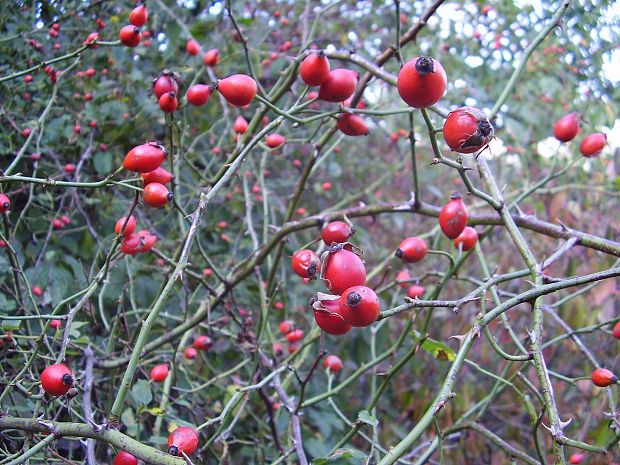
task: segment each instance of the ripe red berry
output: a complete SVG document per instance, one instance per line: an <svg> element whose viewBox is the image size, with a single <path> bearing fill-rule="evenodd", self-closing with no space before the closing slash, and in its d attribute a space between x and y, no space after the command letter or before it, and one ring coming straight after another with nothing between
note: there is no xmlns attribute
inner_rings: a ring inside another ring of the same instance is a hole
<svg viewBox="0 0 620 465"><path fill-rule="evenodd" d="M308 55L301 63L299 71L300 76L304 83L310 86L316 86L321 85L327 81L330 71L330 64L328 59L323 52L319 52Z"/></svg>
<svg viewBox="0 0 620 465"><path fill-rule="evenodd" d="M32 132L30 128L24 128L21 132L21 136L25 138L29 137L31 133Z"/></svg>
<svg viewBox="0 0 620 465"><path fill-rule="evenodd" d="M555 123L554 128L554 137L558 140L562 142L568 142L574 139L578 133L580 129L581 114L575 112L566 115L561 118Z"/></svg>
<svg viewBox="0 0 620 465"><path fill-rule="evenodd" d="M286 138L285 137L281 135L276 133L277 134L270 134L270 135L266 137L265 142L266 145L271 148L275 148L279 147L285 143L286 142Z"/></svg>
<svg viewBox="0 0 620 465"><path fill-rule="evenodd" d="M291 262L293 270L297 275L303 278L315 279L318 275L320 270L320 260L317 254L311 250L307 249L300 249L293 254Z"/></svg>
<svg viewBox="0 0 620 465"><path fill-rule="evenodd" d="M167 377L169 373L169 368L167 364L159 364L154 366L151 370L150 375L151 380L155 382L160 382L164 381Z"/></svg>
<svg viewBox="0 0 620 465"><path fill-rule="evenodd" d="M340 294L345 290L354 286L364 286L366 283L366 272L364 264L360 257L355 253L347 249L340 246L332 246L329 251L324 265L324 270L321 277L325 282L328 289L335 294Z"/></svg>
<svg viewBox="0 0 620 465"><path fill-rule="evenodd" d="M52 228L56 230L62 229L64 227L64 223L58 218L56 218L52 220Z"/></svg>
<svg viewBox="0 0 620 465"><path fill-rule="evenodd" d="M321 236L325 244L329 246L333 243L339 243L346 242L350 238L353 233L353 228L348 224L344 222L340 221L334 221L329 223L323 228Z"/></svg>
<svg viewBox="0 0 620 465"><path fill-rule="evenodd" d="M4 194L0 194L0 213L4 213L8 211L10 207L10 201L9 197Z"/></svg>
<svg viewBox="0 0 620 465"><path fill-rule="evenodd" d="M206 66L208 66L213 67L217 65L219 61L219 50L217 49L209 49L203 56L203 61Z"/></svg>
<svg viewBox="0 0 620 465"><path fill-rule="evenodd" d="M443 125L443 135L446 142L452 151L460 153L473 153L486 146L494 136L494 129L484 112L472 107L462 107L449 113Z"/></svg>
<svg viewBox="0 0 620 465"><path fill-rule="evenodd" d="M337 373L342 369L343 365L341 360L338 356L334 355L328 355L324 361L324 366L332 372Z"/></svg>
<svg viewBox="0 0 620 465"><path fill-rule="evenodd" d="M192 360L196 358L198 354L197 350L193 347L189 347L184 350L184 357L189 360Z"/></svg>
<svg viewBox="0 0 620 465"><path fill-rule="evenodd" d="M569 463L572 465L580 465L585 457L585 454L575 453L571 455L569 459Z"/></svg>
<svg viewBox="0 0 620 465"><path fill-rule="evenodd" d="M33 81L33 79L34 79L32 75L29 74L23 77L25 78L23 79L25 83L29 83Z"/></svg>
<svg viewBox="0 0 620 465"><path fill-rule="evenodd" d="M99 34L96 32L91 32L83 43L83 45L88 45L89 47L94 49L98 47L95 43L99 38Z"/></svg>
<svg viewBox="0 0 620 465"><path fill-rule="evenodd" d="M168 441L168 452L174 456L182 456L182 453L189 455L195 452L198 447L199 441L199 436L193 428L185 426L177 427L169 436Z"/></svg>
<svg viewBox="0 0 620 465"><path fill-rule="evenodd" d="M425 288L421 286L417 285L412 285L408 288L407 293L408 297L413 299L420 298L424 295L425 291Z"/></svg>
<svg viewBox="0 0 620 465"><path fill-rule="evenodd" d="M201 335L194 340L193 345L194 348L207 351L208 350L212 347L212 343L211 338L205 335Z"/></svg>
<svg viewBox="0 0 620 465"><path fill-rule="evenodd" d="M164 207L167 203L173 199L173 194L162 184L156 182L152 182L145 186L143 192L144 202L148 205L152 207L159 208Z"/></svg>
<svg viewBox="0 0 620 465"><path fill-rule="evenodd" d="M186 97L188 102L192 105L197 106L201 106L207 103L211 94L211 90L209 86L202 84L197 84L192 86L187 90Z"/></svg>
<svg viewBox="0 0 620 465"><path fill-rule="evenodd" d="M120 451L118 455L116 457L113 462L113 465L138 465L138 459L131 454L125 451Z"/></svg>
<svg viewBox="0 0 620 465"><path fill-rule="evenodd" d="M166 113L173 113L178 107L178 101L175 92L170 92L162 95L159 99L159 103L160 109Z"/></svg>
<svg viewBox="0 0 620 465"><path fill-rule="evenodd" d="M172 92L177 93L178 91L178 84L177 79L173 73L169 71L165 70L160 75L160 76L153 81L153 91L158 101L162 95Z"/></svg>
<svg viewBox="0 0 620 465"><path fill-rule="evenodd" d="M145 186L153 182L156 182L162 184L166 184L170 182L174 177L170 172L160 166L154 170L145 173L141 173L141 177Z"/></svg>
<svg viewBox="0 0 620 465"><path fill-rule="evenodd" d="M614 326L612 330L612 334L616 339L620 339L620 321L618 321Z"/></svg>
<svg viewBox="0 0 620 465"><path fill-rule="evenodd" d="M580 152L583 156L588 157L593 157L599 155L604 148L606 141L606 135L603 133L594 133L587 136L581 141L580 146Z"/></svg>
<svg viewBox="0 0 620 465"><path fill-rule="evenodd" d="M62 225L68 225L72 222L71 221L70 217L66 215L63 215L59 217L60 221L64 224Z"/></svg>
<svg viewBox="0 0 620 465"><path fill-rule="evenodd" d="M69 163L64 166L64 171L68 174L74 173L76 168L76 165L72 163Z"/></svg>
<svg viewBox="0 0 620 465"><path fill-rule="evenodd" d="M330 182L323 182L321 186L322 190L326 192L327 191L331 190L332 186L332 183Z"/></svg>
<svg viewBox="0 0 620 465"><path fill-rule="evenodd" d="M413 236L414 237L409 237L403 240L395 252L395 256L409 263L415 263L424 259L427 253L427 244L423 239Z"/></svg>
<svg viewBox="0 0 620 465"><path fill-rule="evenodd" d="M248 127L248 123L246 119L243 116L239 115L235 120L233 126L233 130L238 134L243 134L247 131Z"/></svg>
<svg viewBox="0 0 620 465"><path fill-rule="evenodd" d="M56 330L60 329L62 325L62 321L57 319L50 321L50 328Z"/></svg>
<svg viewBox="0 0 620 465"><path fill-rule="evenodd" d="M303 330L298 329L294 329L286 334L286 338L289 343L294 343L299 341L303 338L304 334Z"/></svg>
<svg viewBox="0 0 620 465"><path fill-rule="evenodd" d="M402 288L406 288L409 284L409 280L411 280L411 276L409 272L406 270L400 270L396 275L395 279L397 283L399 283L400 287Z"/></svg>
<svg viewBox="0 0 620 465"><path fill-rule="evenodd" d="M340 68L330 71L328 78L321 86L319 90L319 99L329 102L333 102L335 103L342 102L349 98L354 93L358 80L358 74L355 72L347 69Z"/></svg>
<svg viewBox="0 0 620 465"><path fill-rule="evenodd" d="M463 251L468 251L474 248L478 240L478 235L475 229L468 226L463 231L454 241L454 246L458 249L460 245Z"/></svg>
<svg viewBox="0 0 620 465"><path fill-rule="evenodd" d="M194 39L189 39L186 44L186 49L187 53L193 56L197 56L200 51L200 44Z"/></svg>
<svg viewBox="0 0 620 465"><path fill-rule="evenodd" d="M130 23L135 26L140 27L144 26L148 19L148 11L145 4L140 1L135 8L131 12L129 16Z"/></svg>
<svg viewBox="0 0 620 465"><path fill-rule="evenodd" d="M32 293L36 296L41 296L43 293L42 289L38 286L34 286L32 289Z"/></svg>
<svg viewBox="0 0 620 465"><path fill-rule="evenodd" d="M351 325L357 327L365 327L377 320L380 310L379 298L373 290L365 286L354 286L345 290L340 297L340 308L343 318Z"/></svg>
<svg viewBox="0 0 620 465"><path fill-rule="evenodd" d="M340 297L338 296L319 293L312 305L315 320L318 326L326 333L332 335L341 335L347 333L351 328L351 324L349 323L343 318L339 303Z"/></svg>
<svg viewBox="0 0 620 465"><path fill-rule="evenodd" d="M447 85L447 76L441 64L436 60L430 57L420 56L408 61L401 69L398 75L397 82L397 86L399 94L405 103L414 108L425 108L434 104L440 100L445 93Z"/></svg>
<svg viewBox="0 0 620 465"><path fill-rule="evenodd" d="M44 369L40 376L41 383L43 388L47 394L58 397L66 394L73 385L72 371L63 363L59 363L48 366Z"/></svg>
<svg viewBox="0 0 620 465"><path fill-rule="evenodd" d="M450 200L441 210L439 216L439 224L444 234L451 239L456 239L463 231L467 225L468 217L468 211L459 193L456 192L451 195Z"/></svg>
<svg viewBox="0 0 620 465"><path fill-rule="evenodd" d="M294 324L291 320L286 320L279 323L279 330L282 335L286 335L294 329Z"/></svg>
<svg viewBox="0 0 620 465"><path fill-rule="evenodd" d="M344 113L338 118L337 127L340 131L346 135L353 136L364 136L368 134L369 130L364 119L360 116L355 114Z"/></svg>
<svg viewBox="0 0 620 465"><path fill-rule="evenodd" d="M166 152L164 147L156 143L146 143L133 148L127 153L123 163L124 168L133 171L143 173L151 172L160 166L166 158Z"/></svg>
<svg viewBox="0 0 620 465"><path fill-rule="evenodd" d="M244 106L250 104L257 92L257 86L256 82L252 77L242 74L236 74L223 79L218 82L217 88L221 95L231 104L235 106Z"/></svg>
<svg viewBox="0 0 620 465"><path fill-rule="evenodd" d="M606 387L617 382L618 380L616 376L609 370L602 368L598 368L593 371L591 375L591 379L593 383L597 386L602 387Z"/></svg>
<svg viewBox="0 0 620 465"><path fill-rule="evenodd" d="M127 237L132 235L136 228L137 223L135 217L131 216L126 222L126 217L122 217L116 222L115 227L115 234L121 234L121 230L126 238ZM123 228L124 224L125 226L124 231Z"/></svg>
<svg viewBox="0 0 620 465"><path fill-rule="evenodd" d="M139 28L133 25L127 25L120 29L119 38L124 45L132 48L137 46L141 42L142 36Z"/></svg>
<svg viewBox="0 0 620 465"><path fill-rule="evenodd" d="M147 230L142 230L137 233L139 240L139 244L137 250L138 253L143 253L151 250L157 241L157 236L151 233Z"/></svg>

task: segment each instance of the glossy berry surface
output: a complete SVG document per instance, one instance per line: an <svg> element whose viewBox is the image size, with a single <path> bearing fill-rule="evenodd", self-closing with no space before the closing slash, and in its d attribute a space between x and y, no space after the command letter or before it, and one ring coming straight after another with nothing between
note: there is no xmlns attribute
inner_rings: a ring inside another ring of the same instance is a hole
<svg viewBox="0 0 620 465"><path fill-rule="evenodd" d="M320 295L312 305L314 313L314 317L317 324L325 333L332 335L341 335L346 333L352 328L351 324L346 321L342 315L339 302L340 302L339 296L334 296Z"/></svg>
<svg viewBox="0 0 620 465"><path fill-rule="evenodd" d="M187 101L192 105L196 106L200 106L205 105L208 101L211 94L211 90L209 86L202 84L195 84L188 89L186 95Z"/></svg>
<svg viewBox="0 0 620 465"><path fill-rule="evenodd" d="M581 141L579 149L581 154L586 157L594 157L600 154L604 148L606 143L607 138L604 133L595 133L587 136Z"/></svg>
<svg viewBox="0 0 620 465"><path fill-rule="evenodd" d="M408 263L416 263L424 259L427 253L427 245L424 240L416 236L412 236L403 240L395 252L396 257Z"/></svg>
<svg viewBox="0 0 620 465"><path fill-rule="evenodd" d="M148 205L155 208L161 208L168 204L173 198L173 194L162 184L156 182L152 182L145 186L143 193L144 202Z"/></svg>
<svg viewBox="0 0 620 465"><path fill-rule="evenodd" d="M138 460L136 457L129 453L125 451L120 451L116 457L113 462L113 465L138 465Z"/></svg>
<svg viewBox="0 0 620 465"><path fill-rule="evenodd" d="M380 305L378 297L373 290L365 286L354 286L345 290L340 297L340 308L343 318L350 324L355 327L365 327L373 323L379 317L380 309Z"/></svg>
<svg viewBox="0 0 620 465"><path fill-rule="evenodd" d="M192 347L189 347L184 350L184 357L189 360L192 360L196 358L198 354L198 352L196 348Z"/></svg>
<svg viewBox="0 0 620 465"><path fill-rule="evenodd" d="M320 269L320 260L316 253L308 249L302 249L297 251L293 254L291 263L294 271L299 277L313 279L318 276Z"/></svg>
<svg viewBox="0 0 620 465"><path fill-rule="evenodd" d="M449 239L456 239L464 230L467 225L468 217L468 211L459 193L453 193L449 201L441 210L439 216L439 223L442 231Z"/></svg>
<svg viewBox="0 0 620 465"><path fill-rule="evenodd" d="M167 364L159 364L154 366L151 370L150 375L151 380L155 382L160 382L164 381L167 377L169 373L169 368Z"/></svg>
<svg viewBox="0 0 620 465"><path fill-rule="evenodd" d="M149 172L141 173L141 177L143 182L143 185L147 185L154 182L162 184L167 184L173 179L173 175L168 171L160 166L154 170Z"/></svg>
<svg viewBox="0 0 620 465"><path fill-rule="evenodd" d="M116 222L114 231L116 235L123 233L124 237L130 236L134 233L137 223L135 217L131 216L126 222L126 217L122 217ZM124 225L124 230L123 228Z"/></svg>
<svg viewBox="0 0 620 465"><path fill-rule="evenodd" d="M187 53L193 56L195 56L199 54L200 50L200 44L194 39L189 39L186 44L186 49Z"/></svg>
<svg viewBox="0 0 620 465"><path fill-rule="evenodd" d="M363 117L355 114L350 114L346 113L348 114L343 114L338 118L337 127L340 131L346 135L351 136L364 136L369 134L369 129Z"/></svg>
<svg viewBox="0 0 620 465"><path fill-rule="evenodd" d="M47 394L57 397L66 394L73 385L73 375L71 370L63 363L50 365L44 369L40 376L41 385Z"/></svg>
<svg viewBox="0 0 620 465"><path fill-rule="evenodd" d="M324 362L324 366L332 372L337 373L342 369L343 365L341 360L338 356L334 355L329 355L325 358Z"/></svg>
<svg viewBox="0 0 620 465"><path fill-rule="evenodd" d="M171 72L165 71L154 81L152 90L155 96L158 101L162 95L172 92L177 93L178 91L178 83L175 76Z"/></svg>
<svg viewBox="0 0 620 465"><path fill-rule="evenodd" d="M348 224L342 221L332 221L325 226L322 231L321 236L322 239L326 245L330 245L333 243L338 243L347 242L353 233L352 227Z"/></svg>
<svg viewBox="0 0 620 465"><path fill-rule="evenodd" d="M441 64L436 60L430 57L423 56L414 58L406 63L401 69L398 75L397 82L397 86L399 94L405 103L414 108L425 108L436 103L442 98L445 93L447 85L447 76Z"/></svg>
<svg viewBox="0 0 620 465"><path fill-rule="evenodd" d="M182 456L182 453L189 455L195 452L198 447L199 441L199 437L197 433L192 427L182 426L177 428L169 435L168 442L168 451L171 455L178 456Z"/></svg>
<svg viewBox="0 0 620 465"><path fill-rule="evenodd" d="M213 67L217 65L219 61L219 50L217 49L209 49L203 56L203 63L207 66Z"/></svg>
<svg viewBox="0 0 620 465"><path fill-rule="evenodd" d="M129 25L122 27L119 33L119 38L122 44L131 48L135 47L141 42L142 36L139 28L133 25Z"/></svg>
<svg viewBox="0 0 620 465"><path fill-rule="evenodd" d="M411 285L407 290L407 295L408 297L413 299L420 298L424 295L425 291L425 288L421 286L417 285Z"/></svg>
<svg viewBox="0 0 620 465"><path fill-rule="evenodd" d="M148 19L148 11L146 6L144 3L140 3L130 12L129 19L132 25L139 27L141 27L145 25Z"/></svg>
<svg viewBox="0 0 620 465"><path fill-rule="evenodd" d="M252 77L242 74L235 74L219 81L217 88L221 95L231 104L235 106L244 106L250 104L256 95L257 91L257 86L256 82Z"/></svg>
<svg viewBox="0 0 620 465"><path fill-rule="evenodd" d="M472 227L467 226L463 231L454 241L454 245L457 249L461 246L463 251L468 251L474 248L478 240L478 235L475 229Z"/></svg>
<svg viewBox="0 0 620 465"><path fill-rule="evenodd" d="M162 164L166 157L166 153L163 148L163 147L155 143L147 143L135 147L127 153L123 162L124 168L135 172L144 173L152 171L159 167Z"/></svg>
<svg viewBox="0 0 620 465"><path fill-rule="evenodd" d="M581 114L575 112L566 115L559 119L554 125L553 133L556 139L562 142L568 142L574 139L577 135L580 129Z"/></svg>
<svg viewBox="0 0 620 465"><path fill-rule="evenodd" d="M303 60L300 66L299 73L301 78L304 83L310 86L316 86L321 85L327 81L330 71L330 64L328 58L323 53L319 52L317 53L312 53Z"/></svg>
<svg viewBox="0 0 620 465"><path fill-rule="evenodd" d="M486 115L481 111L472 107L463 107L449 113L443 125L443 135L446 142L452 151L464 154L475 152L487 146L494 136L494 130Z"/></svg>
<svg viewBox="0 0 620 465"><path fill-rule="evenodd" d="M592 372L591 377L592 382L597 386L602 387L606 387L617 382L618 380L614 374L610 370L602 368L598 368Z"/></svg>
<svg viewBox="0 0 620 465"><path fill-rule="evenodd" d="M326 260L322 277L328 289L335 294L340 294L348 288L355 286L362 286L366 284L366 270L363 262L357 254L344 248L337 248L334 250L330 251Z"/></svg>
<svg viewBox="0 0 620 465"><path fill-rule="evenodd" d="M280 134L275 133L277 134L270 134L270 135L266 137L265 142L266 145L271 148L275 148L279 147L285 143L286 142L286 138Z"/></svg>
<svg viewBox="0 0 620 465"><path fill-rule="evenodd" d="M194 348L201 350L209 350L212 346L212 342L211 338L205 335L201 335L196 338L192 344Z"/></svg>
<svg viewBox="0 0 620 465"><path fill-rule="evenodd" d="M3 194L0 194L0 213L4 213L7 212L10 208L10 199L7 195Z"/></svg>
<svg viewBox="0 0 620 465"><path fill-rule="evenodd" d="M178 107L178 100L175 92L169 92L162 95L159 99L159 105L161 110L166 113L173 113Z"/></svg>
<svg viewBox="0 0 620 465"><path fill-rule="evenodd" d="M321 85L318 97L322 100L335 103L342 102L351 97L355 90L358 80L358 76L356 72L343 68L339 68L331 71L326 81Z"/></svg>

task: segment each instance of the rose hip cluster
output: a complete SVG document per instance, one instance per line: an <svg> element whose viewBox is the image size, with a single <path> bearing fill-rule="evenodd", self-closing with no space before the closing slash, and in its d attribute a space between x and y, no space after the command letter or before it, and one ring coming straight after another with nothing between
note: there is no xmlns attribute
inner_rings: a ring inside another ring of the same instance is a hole
<svg viewBox="0 0 620 465"><path fill-rule="evenodd" d="M322 238L327 248L320 258L313 250L303 249L294 252L292 259L292 268L296 274L306 280L321 278L331 294L319 293L312 299L312 304L315 320L320 328L328 334L337 335L345 334L353 327L366 327L378 319L380 310L379 298L373 290L366 286L366 271L364 263L360 257L360 251L348 241L354 230L348 222L335 221L326 225L322 232Z"/></svg>
<svg viewBox="0 0 620 465"><path fill-rule="evenodd" d="M563 143L570 142L577 136L581 129L581 125L583 121L583 117L580 113L574 112L566 115L559 119L554 125L554 137L559 141ZM598 156L603 150L606 144L607 139L606 134L600 132L590 134L581 141L579 149L581 154L588 158Z"/></svg>

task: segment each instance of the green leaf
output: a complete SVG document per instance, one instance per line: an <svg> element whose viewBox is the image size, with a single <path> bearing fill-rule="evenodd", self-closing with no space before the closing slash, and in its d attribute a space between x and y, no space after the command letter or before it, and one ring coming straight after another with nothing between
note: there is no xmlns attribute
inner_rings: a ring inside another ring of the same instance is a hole
<svg viewBox="0 0 620 465"><path fill-rule="evenodd" d="M378 420L366 410L363 410L358 413L358 421L373 426L373 427L378 425Z"/></svg>
<svg viewBox="0 0 620 465"><path fill-rule="evenodd" d="M166 412L165 410L158 407L154 407L152 408L146 409L146 413L147 412L155 416L162 416L166 414Z"/></svg>
<svg viewBox="0 0 620 465"><path fill-rule="evenodd" d="M330 463L349 463L346 459L352 458L350 459L362 460L366 459L366 455L361 452L357 450L351 449L337 449L331 456L325 457L316 458L312 461L312 465L322 465Z"/></svg>
<svg viewBox="0 0 620 465"><path fill-rule="evenodd" d="M455 361L455 352L447 345L441 342L436 341L428 339L423 342L421 347L423 350L429 353L434 357L439 360L448 361Z"/></svg>
<svg viewBox="0 0 620 465"><path fill-rule="evenodd" d="M131 392L134 399L140 403L146 405L150 403L153 398L150 385L148 381L141 379L136 382L132 388Z"/></svg>
<svg viewBox="0 0 620 465"><path fill-rule="evenodd" d="M113 168L113 157L111 153L105 152L99 152L94 156L93 160L93 164L95 169L98 174L104 175L109 173Z"/></svg>

